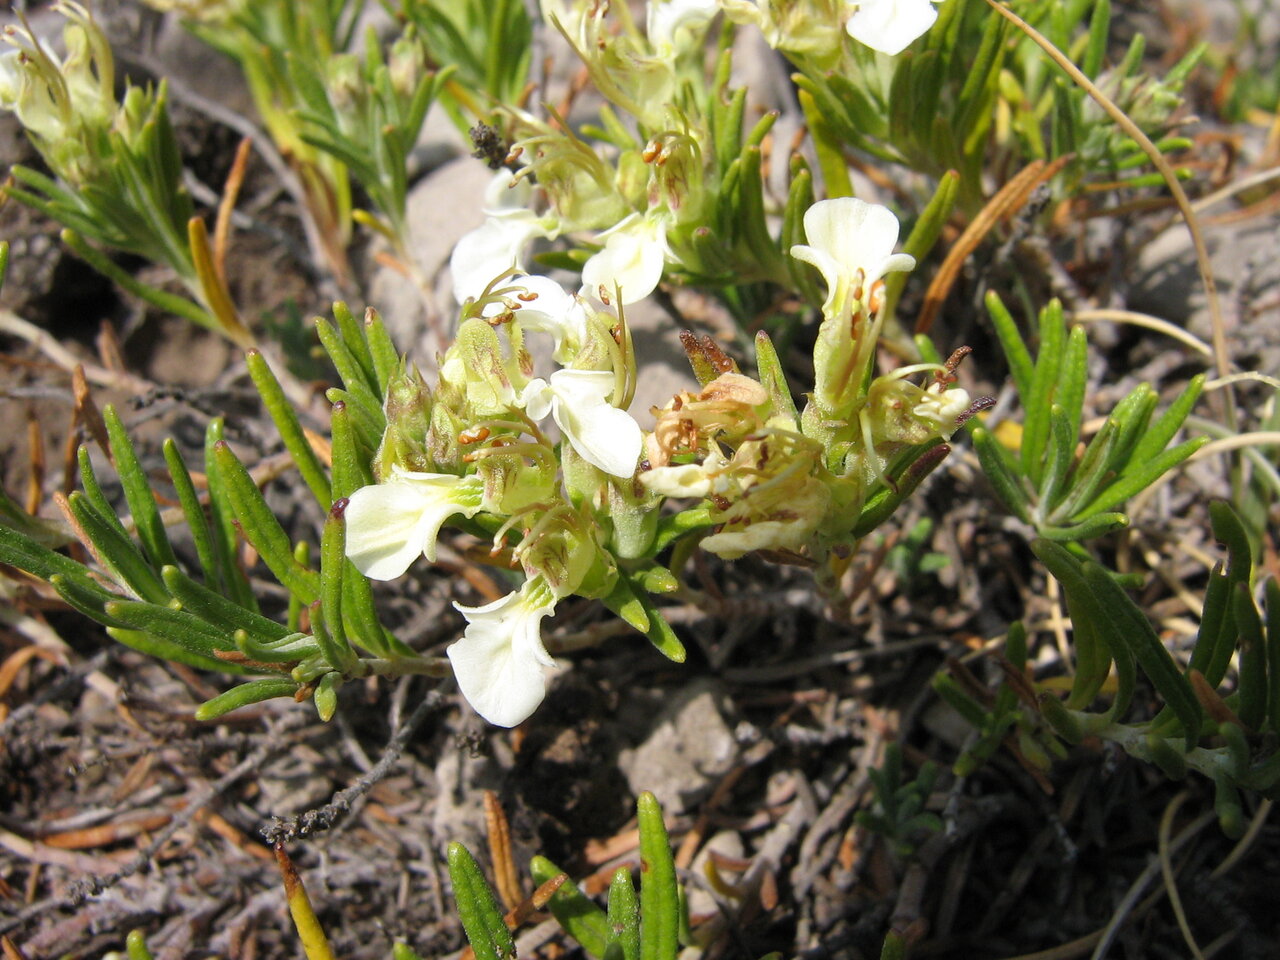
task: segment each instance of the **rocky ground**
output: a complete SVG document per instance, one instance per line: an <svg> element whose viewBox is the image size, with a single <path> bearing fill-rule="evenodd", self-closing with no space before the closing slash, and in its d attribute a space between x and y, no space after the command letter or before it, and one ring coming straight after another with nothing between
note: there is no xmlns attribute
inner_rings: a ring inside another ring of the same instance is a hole
<svg viewBox="0 0 1280 960"><path fill-rule="evenodd" d="M268 838L285 836L339 957L382 958L402 938L424 957L455 956L462 945L442 857L447 842L462 839L488 863L485 797L505 814L526 893L528 855L544 853L597 893L619 863L637 860L633 798L651 789L666 810L696 934L709 957L875 958L891 925L917 938L911 957L1083 958L1105 941L1113 958L1185 957L1189 953L1155 855L1172 847L1184 917L1206 957L1273 957L1280 935L1274 903L1280 832L1265 821L1236 858L1213 818L1212 786L1193 778L1180 784L1097 743L1073 749L1045 775L1006 749L966 777L950 770L973 731L931 693L930 679L947 666L989 686L1001 677L995 641L1015 618L1030 623L1037 677L1063 672L1046 576L990 495L972 454L960 447L920 494L858 554L841 596L821 596L806 569L698 556L687 592L668 612L691 654L684 666L662 660L640 636L611 631L598 604L563 605L549 632L563 668L541 710L516 732L487 727L450 688L415 678L347 687L337 719L322 725L309 705L271 702L208 724L191 720L192 706L217 692L217 678L149 660L118 645L33 585L0 578L0 923L25 957L99 957L141 927L158 958L298 956ZM0 335L0 477L7 492L48 512L64 477L76 363L98 403L116 402L152 465L166 435L194 454L208 418L224 414L238 444L262 458L281 449L236 352L218 337L141 308L60 248L48 222L10 202L0 213L0 235L13 246L0 312L44 330L44 339L8 320ZM448 284L426 302L361 245L350 290L317 279L289 201L264 166L253 164L240 208L248 215L232 246L233 293L305 383L325 381L303 323L337 294L381 308L399 344L428 368L438 344L431 319L447 315ZM1155 313L1209 339L1186 233L1167 210L1097 219L1075 248L1049 251L1084 303ZM1106 545L1117 566L1161 570L1141 599L1172 645L1187 643L1213 545L1204 504L1225 489L1223 460L1191 465L1134 516L1141 533ZM233 72L170 23L123 5L113 13L129 72L176 71L174 110L196 184L220 185L238 137L203 107L206 97L241 113L249 109ZM1280 279L1273 254L1280 220L1273 194L1208 207L1214 261L1230 305L1235 360L1245 369L1280 371ZM454 240L481 219L475 202L490 175L441 121L423 147L411 202L419 262L432 277L443 269ZM1204 361L1178 342L1135 327L1096 323L1087 420L1145 378L1169 399ZM743 347L709 298L682 290L634 313L643 350L641 411L691 382L675 333L685 325ZM975 346L963 372L970 390L1004 396L1000 351L976 304L990 278L1034 262L1020 248L998 263L992 246L973 257L933 333L938 342ZM461 628L449 604L466 563L461 543L379 593L390 623L416 648L442 648ZM1199 194L1277 162L1274 129L1216 124L1209 76L1196 89ZM900 746L908 782L930 761L939 768L926 799L943 828L890 837L855 822L855 812L875 809L871 776L891 742ZM271 486L272 505L301 533L317 523L294 476ZM521 955L556 958L575 948L537 916L520 931ZM34 160L8 117L0 118L0 164Z"/></svg>

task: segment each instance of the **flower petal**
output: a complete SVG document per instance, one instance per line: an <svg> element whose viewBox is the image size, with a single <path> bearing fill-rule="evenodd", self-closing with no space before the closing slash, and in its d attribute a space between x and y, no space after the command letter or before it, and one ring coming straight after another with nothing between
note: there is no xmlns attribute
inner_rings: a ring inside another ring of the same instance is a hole
<svg viewBox="0 0 1280 960"><path fill-rule="evenodd" d="M609 371L561 370L551 374L551 387L555 395L552 411L554 419L573 448L582 458L610 475L624 478L633 476L641 453L643 438L639 425L628 413L613 406L606 399L613 390L615 378Z"/></svg>
<svg viewBox="0 0 1280 960"><path fill-rule="evenodd" d="M662 277L667 249L664 227L661 222L636 215L626 219L612 229L602 250L593 255L583 266L582 277L585 290L595 296L602 287L610 298L616 286L620 291L621 301L624 305L637 302L650 294L657 286Z"/></svg>
<svg viewBox="0 0 1280 960"><path fill-rule="evenodd" d="M514 727L530 716L545 697L546 683L542 667L555 665L540 639L540 621L553 612L553 605L530 606L522 592L514 592L487 605L471 608L453 604L469 620L463 638L446 649L463 696L484 719L498 726Z"/></svg>
<svg viewBox="0 0 1280 960"><path fill-rule="evenodd" d="M420 554L434 561L436 540L442 523L457 512L469 517L479 511L479 505L462 504L456 499L464 478L449 475L396 471L387 482L360 488L352 494L345 512L347 556L361 573L375 580L388 580L400 577Z"/></svg>
<svg viewBox="0 0 1280 960"><path fill-rule="evenodd" d="M529 211L516 211L501 217L489 216L483 225L464 235L455 246L450 258L450 268L455 298L459 304L482 295L487 286L501 273L521 265L524 248L531 239L544 233L534 214Z"/></svg>
<svg viewBox="0 0 1280 960"><path fill-rule="evenodd" d="M846 23L846 30L852 38L876 50L892 56L897 55L930 28L937 18L937 12L929 0L864 0Z"/></svg>

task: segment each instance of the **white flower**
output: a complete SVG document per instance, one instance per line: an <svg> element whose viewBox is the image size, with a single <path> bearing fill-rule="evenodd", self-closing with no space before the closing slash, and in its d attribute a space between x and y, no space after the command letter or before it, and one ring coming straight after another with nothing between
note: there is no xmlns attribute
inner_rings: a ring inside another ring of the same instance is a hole
<svg viewBox="0 0 1280 960"><path fill-rule="evenodd" d="M650 45L655 52L668 54L690 44L689 40L701 40L701 33L720 8L717 0L649 0L647 8L647 34Z"/></svg>
<svg viewBox="0 0 1280 960"><path fill-rule="evenodd" d="M889 55L897 55L932 26L938 15L933 5L943 0L861 0L855 4L856 10L846 23L846 30L852 38L876 50Z"/></svg>
<svg viewBox="0 0 1280 960"><path fill-rule="evenodd" d="M846 197L816 202L806 211L803 219L808 244L792 246L790 252L793 257L811 264L821 272L828 286L828 298L823 308L824 316L844 315L855 301L869 299L871 286L888 272L912 270L916 260L908 254L892 254L899 232L899 222L889 208Z"/></svg>
<svg viewBox="0 0 1280 960"><path fill-rule="evenodd" d="M555 281L547 277L530 275L514 277L505 296L507 306L513 308L515 319L523 329L550 333L556 342L553 357L559 363L570 362L587 335L587 309L579 297L569 294ZM484 313L486 317L500 310L502 305L496 304L486 307Z"/></svg>
<svg viewBox="0 0 1280 960"><path fill-rule="evenodd" d="M485 720L498 726L514 727L530 716L545 697L546 683L542 667L555 667L555 662L546 651L540 636L540 621L554 611L554 598L549 590L535 581L528 581L523 589L480 607L455 606L468 620L463 638L449 646L446 651L463 696Z"/></svg>
<svg viewBox="0 0 1280 960"><path fill-rule="evenodd" d="M634 475L643 442L641 428L628 413L611 405L608 400L614 389L615 377L613 372L564 369L551 373L550 380L534 379L522 391L520 401L531 419L540 420L550 413L571 446L582 458L612 476L627 478Z"/></svg>
<svg viewBox="0 0 1280 960"><path fill-rule="evenodd" d="M361 573L375 580L389 580L401 576L419 555L435 561L437 536L444 521L458 513L470 518L480 509L483 486L481 478L406 471L395 467L387 482L361 487L351 495L345 511L347 556Z"/></svg>
<svg viewBox="0 0 1280 960"><path fill-rule="evenodd" d="M601 236L606 238L605 246L584 264L582 274L584 291L597 297L602 289L611 300L616 286L621 292L621 301L624 305L637 302L650 294L657 286L661 279L668 249L665 237L666 225L661 219L631 214Z"/></svg>
<svg viewBox="0 0 1280 960"><path fill-rule="evenodd" d="M525 248L532 239L547 235L545 224L527 207L531 192L525 180L516 181L514 186L509 172L500 172L486 188L483 211L487 218L484 224L461 237L450 256L450 272L453 282L455 298L459 304L482 295L486 287L500 274L513 268L520 268Z"/></svg>

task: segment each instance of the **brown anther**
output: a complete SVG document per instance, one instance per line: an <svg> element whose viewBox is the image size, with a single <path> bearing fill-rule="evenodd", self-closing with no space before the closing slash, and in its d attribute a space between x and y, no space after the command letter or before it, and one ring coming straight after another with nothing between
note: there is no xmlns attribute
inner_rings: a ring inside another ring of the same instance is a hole
<svg viewBox="0 0 1280 960"><path fill-rule="evenodd" d="M611 302L608 291L602 283L598 288L598 297L603 305L610 306Z"/></svg>
<svg viewBox="0 0 1280 960"><path fill-rule="evenodd" d="M623 342L623 332L620 324L615 324L610 330L611 337L620 347Z"/></svg>
<svg viewBox="0 0 1280 960"><path fill-rule="evenodd" d="M709 497L718 509L723 510L728 510L731 505L731 501L727 498L717 494L711 494Z"/></svg>
<svg viewBox="0 0 1280 960"><path fill-rule="evenodd" d="M972 352L972 348L966 344L954 350L944 365L947 372L952 373L959 365L968 354Z"/></svg>
<svg viewBox="0 0 1280 960"><path fill-rule="evenodd" d="M497 328L503 324L511 322L514 318L514 314L511 310L507 310L492 317L484 317L483 319L492 327Z"/></svg>
<svg viewBox="0 0 1280 960"><path fill-rule="evenodd" d="M491 432L489 428L481 426L473 429L465 429L458 434L458 442L462 445L469 445L474 443L481 442L489 437Z"/></svg>
<svg viewBox="0 0 1280 960"><path fill-rule="evenodd" d="M517 299L524 303L530 303L536 301L538 297L538 294L527 291L516 295L516 299Z"/></svg>
<svg viewBox="0 0 1280 960"><path fill-rule="evenodd" d="M886 296L886 287L884 282L877 280L872 287L868 299L868 309L870 313L874 314L879 312L884 307Z"/></svg>
<svg viewBox="0 0 1280 960"><path fill-rule="evenodd" d="M661 149L656 141L650 141L642 152L642 160L646 163L651 163L661 153Z"/></svg>
<svg viewBox="0 0 1280 960"><path fill-rule="evenodd" d="M469 454L464 454L461 458L463 462L468 463L476 462L477 456L475 453L467 453Z"/></svg>
<svg viewBox="0 0 1280 960"><path fill-rule="evenodd" d="M863 288L861 284L859 284L852 289L852 296L855 301L860 301L863 296Z"/></svg>

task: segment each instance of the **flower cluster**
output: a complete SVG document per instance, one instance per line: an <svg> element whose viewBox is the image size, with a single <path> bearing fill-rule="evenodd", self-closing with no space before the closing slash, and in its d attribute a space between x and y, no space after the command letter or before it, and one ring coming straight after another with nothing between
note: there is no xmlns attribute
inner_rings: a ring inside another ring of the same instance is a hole
<svg viewBox="0 0 1280 960"><path fill-rule="evenodd" d="M571 295L550 279L509 269L505 255L468 266L474 278L497 271L465 300L457 339L442 359L439 382L430 390L413 369L404 369L391 383L386 400L387 427L375 464L379 482L354 492L346 509L346 552L359 571L377 580L399 577L420 554L433 561L441 528L447 521L492 539L494 556L523 571L523 585L483 607L456 607L468 621L463 637L447 650L462 693L482 717L502 726L518 725L535 709L545 693L544 667L554 664L541 639L540 624L567 595L616 599L621 577L654 562L659 511L667 498L696 501L703 548L729 560L755 550L820 563L831 549L853 541L863 508L876 487L895 488L888 472L891 459L949 436L976 406L962 389L951 389L951 368L918 363L872 379L881 278L889 271L911 269L912 257L893 253L899 223L887 209L849 198L816 202L803 217L808 241L790 251L796 259L816 266L829 286L815 353L816 386L803 413L797 413L766 337L760 340L760 379L744 375L717 348L713 372L698 389L673 396L646 434L627 411L637 375L624 313L583 293ZM557 368L540 377L524 342L529 335L550 335ZM559 431L559 443L544 431L550 420ZM459 244L475 255L475 237ZM909 378L933 373L923 386Z"/></svg>
<svg viewBox="0 0 1280 960"><path fill-rule="evenodd" d="M612 589L615 563L597 515L608 484L633 477L642 451L641 428L627 412L634 366L617 318L600 305L567 294L551 280L504 272L466 307L456 341L444 357L436 389L430 391L415 371L406 369L392 381L386 405L387 427L376 461L379 483L355 491L346 510L346 554L363 574L383 581L401 576L419 555L434 561L438 535L445 521L477 520L473 529L491 533L495 550L524 571L525 585L495 602L479 607L458 607L469 622L464 636L447 650L462 692L478 713L497 725L512 726L524 720L543 698L543 667L553 665L540 639L539 624L566 595L604 596ZM563 364L545 377L535 377L524 335L536 331L551 333ZM544 431L550 419L563 439L558 446Z"/></svg>
<svg viewBox="0 0 1280 960"><path fill-rule="evenodd" d="M63 59L40 43L29 30L6 27L2 39L13 48L0 56L0 108L14 112L53 170L68 183L82 184L103 161L103 140L117 118L118 109L114 91L114 62L107 40L88 10L73 0L61 0L52 7L66 18L63 36L67 52Z"/></svg>

